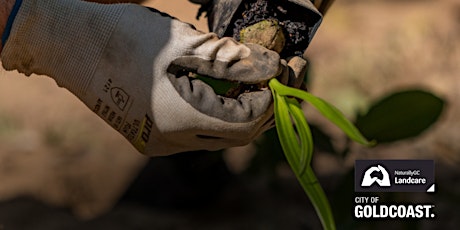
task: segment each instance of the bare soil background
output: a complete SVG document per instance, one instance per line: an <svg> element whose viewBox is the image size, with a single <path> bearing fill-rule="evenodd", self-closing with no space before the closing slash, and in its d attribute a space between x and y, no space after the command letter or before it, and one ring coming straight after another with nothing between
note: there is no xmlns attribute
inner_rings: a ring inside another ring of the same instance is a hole
<svg viewBox="0 0 460 230"><path fill-rule="evenodd" d="M1 70L0 83L0 230L21 229L243 229L318 229L319 225L313 209L286 166L278 166L274 180L271 175L250 175L243 173L254 153L254 145L228 150L223 154L224 160L209 160L209 154L194 153L150 160L140 154L65 89L58 88L55 82L44 76L25 77L19 74ZM460 203L460 93L460 3L455 0L413 0L393 1L337 0L330 10L307 52L312 68L309 88L312 93L331 102L352 118L377 98L398 90L418 88L427 90L446 100L447 105L440 121L419 137L369 149L354 144L347 159L320 152L315 153L314 167L330 196L341 197L336 193L339 179L352 168L355 159L435 159L438 193L431 196L420 194L396 194L393 199L407 202L425 200L435 204L437 217L434 221L379 221L372 228L417 229L457 229L460 223L457 217ZM207 31L206 19L196 21L195 17L198 7L184 0L169 1L156 0L143 3L191 23L201 30ZM310 122L317 124L328 132L337 148L344 147L344 135L306 106L306 112ZM356 229L352 223L343 222L342 229ZM193 174L195 179L185 179L184 174ZM352 197L344 195L342 199L351 201ZM333 199L333 209L340 205ZM149 185L138 185L150 181Z"/></svg>

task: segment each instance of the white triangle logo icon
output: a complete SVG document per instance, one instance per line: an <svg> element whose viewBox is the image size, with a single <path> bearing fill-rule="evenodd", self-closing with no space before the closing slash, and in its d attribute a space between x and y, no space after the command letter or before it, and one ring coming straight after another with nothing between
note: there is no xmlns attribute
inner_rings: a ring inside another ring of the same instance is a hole
<svg viewBox="0 0 460 230"><path fill-rule="evenodd" d="M433 184L428 188L427 192L431 193L434 192L435 192L435 184Z"/></svg>

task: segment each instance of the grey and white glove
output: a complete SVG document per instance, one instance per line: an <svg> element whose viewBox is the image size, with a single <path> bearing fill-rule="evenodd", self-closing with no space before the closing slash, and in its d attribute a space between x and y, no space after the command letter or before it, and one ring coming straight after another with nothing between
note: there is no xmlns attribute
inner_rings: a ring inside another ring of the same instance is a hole
<svg viewBox="0 0 460 230"><path fill-rule="evenodd" d="M279 75L284 68L278 54L256 45L242 45L229 38L218 39L215 34L196 31L190 25L140 6L127 4L104 5L73 0L50 1L46 0L23 0L10 34L1 55L4 67L8 70L16 69L27 75L36 74L48 75L56 81L59 86L67 88L97 114L127 139L141 152L147 155L164 155L200 149L215 150L248 143L269 127L273 115L271 94L269 90L243 93L236 100L216 95L211 87L186 75L188 71L220 79L250 83L260 83Z"/></svg>

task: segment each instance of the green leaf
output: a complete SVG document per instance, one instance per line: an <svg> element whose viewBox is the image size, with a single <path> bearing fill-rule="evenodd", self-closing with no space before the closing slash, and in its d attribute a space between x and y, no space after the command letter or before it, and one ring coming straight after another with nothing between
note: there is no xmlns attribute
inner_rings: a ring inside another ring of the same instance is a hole
<svg viewBox="0 0 460 230"><path fill-rule="evenodd" d="M276 126L280 142L287 160L304 190L312 203L321 222L324 229L331 230L335 230L335 224L329 202L310 165L313 148L313 144L310 130L300 105L297 100L293 98L289 98L285 95L280 95L277 91L277 86L271 86L272 79L269 83L273 94L275 107L274 109ZM292 124L291 116L297 128L297 134Z"/></svg>
<svg viewBox="0 0 460 230"><path fill-rule="evenodd" d="M296 154L300 152L300 148L297 141L297 137L293 126L292 125L290 117L289 112L288 106L285 100L285 98L279 95L272 89L272 93L274 98L274 104L275 122L277 129L278 136L282 147L286 157L289 162L292 162L291 166L296 170L300 169L299 168L299 164L296 158Z"/></svg>
<svg viewBox="0 0 460 230"><path fill-rule="evenodd" d="M365 115L358 117L356 124L358 128L362 131L363 135L369 138L377 140L379 142L391 142L417 136L437 121L443 110L445 102L440 98L428 92L420 90L408 90L406 91L398 92L390 95L380 100L373 105L371 107Z"/></svg>
<svg viewBox="0 0 460 230"><path fill-rule="evenodd" d="M299 98L310 103L325 117L341 129L348 137L357 142L364 145L369 146L375 145L375 142L371 142L367 140L353 124L336 108L332 105L322 99L318 98L307 92L299 89L289 87L284 85L280 83L276 79L272 79L269 83L270 87L275 89L280 95L287 96L291 96Z"/></svg>
<svg viewBox="0 0 460 230"><path fill-rule="evenodd" d="M326 196L324 191L318 181L311 167L308 167L306 171L303 175L298 175L298 179L301 185L305 191L315 209L316 212L319 217L323 227L323 229L328 230L332 230L336 229L334 220L331 208L330 209L330 204Z"/></svg>
<svg viewBox="0 0 460 230"><path fill-rule="evenodd" d="M310 164L313 152L313 142L312 135L300 104L297 100L293 98L289 98L285 97L285 99L288 105L289 112L291 116L294 121L297 132L300 145L300 150L297 154L299 159L299 175L302 175Z"/></svg>

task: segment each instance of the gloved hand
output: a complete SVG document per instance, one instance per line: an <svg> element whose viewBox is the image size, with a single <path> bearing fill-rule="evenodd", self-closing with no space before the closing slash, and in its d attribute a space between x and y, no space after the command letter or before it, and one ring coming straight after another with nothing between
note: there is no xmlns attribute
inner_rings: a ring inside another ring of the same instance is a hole
<svg viewBox="0 0 460 230"><path fill-rule="evenodd" d="M165 155L185 151L203 149L214 150L248 143L270 126L273 112L271 108L272 102L270 90L242 93L236 100L217 96L209 86L198 80L187 77L189 71L217 78L246 83L260 83L278 75L283 71L285 76L290 72L286 65L282 65L278 54L256 45L242 45L229 38L218 39L215 34L198 32L189 25L161 14L136 5L103 5L72 0L51 1L45 0L24 0L15 19L11 33L2 52L2 63L7 70L16 69L27 75L34 73L50 76L61 86L71 91L91 109L133 144L139 151L149 155Z"/></svg>

